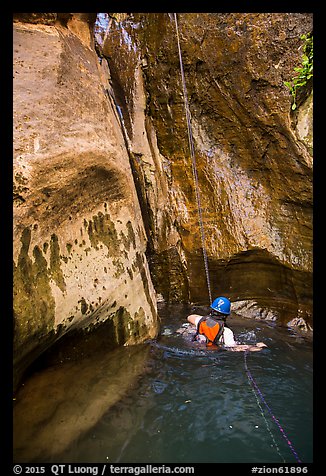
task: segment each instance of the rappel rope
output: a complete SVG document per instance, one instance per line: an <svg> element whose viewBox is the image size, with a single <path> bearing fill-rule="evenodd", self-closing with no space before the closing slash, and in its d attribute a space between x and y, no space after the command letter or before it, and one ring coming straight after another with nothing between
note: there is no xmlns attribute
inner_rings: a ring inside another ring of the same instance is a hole
<svg viewBox="0 0 326 476"><path fill-rule="evenodd" d="M258 408L259 407L261 414L266 426L267 430L269 433L271 437L274 446L278 454L284 463L286 462L282 454L281 453L279 448L276 442L269 425L265 416L264 411L262 407L257 394L253 385L251 375L247 365L246 358L247 351L245 351L244 356L245 362L245 366L250 387L255 397Z"/></svg>
<svg viewBox="0 0 326 476"><path fill-rule="evenodd" d="M283 437L287 443L295 458L298 463L302 463L297 453L287 435L278 420L273 413L270 407L266 401L263 395L251 373L248 367L247 362L247 350L244 353L245 370L246 370L249 382L255 394L259 396L262 401L270 414L272 419L277 426ZM279 455L283 458L280 454L278 446L275 443L277 451L278 451ZM260 406L259 402L258 397L257 399L258 405L262 412L261 404ZM275 442L274 438L272 437L273 441ZM270 435L271 433L269 429Z"/></svg>
<svg viewBox="0 0 326 476"><path fill-rule="evenodd" d="M191 125L191 116L189 106L183 66L179 34L177 18L177 14L174 12L174 17L176 29L178 47L181 75L183 88L184 100L185 111L187 123L188 137L190 153L192 161L192 169L195 186L195 192L197 204L198 218L200 230L202 247L204 262L210 305L212 302L212 297L210 281L207 255L205 241L205 234L203 224L202 210L200 197L198 176L197 171L195 153L194 144Z"/></svg>

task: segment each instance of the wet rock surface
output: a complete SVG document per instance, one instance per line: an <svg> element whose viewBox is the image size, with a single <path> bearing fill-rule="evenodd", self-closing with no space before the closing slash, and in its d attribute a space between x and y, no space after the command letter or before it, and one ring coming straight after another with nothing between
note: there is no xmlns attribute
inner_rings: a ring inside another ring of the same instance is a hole
<svg viewBox="0 0 326 476"><path fill-rule="evenodd" d="M23 14L23 19L17 13L14 24L14 318L14 380L16 385L30 363L67 332L88 331L110 320L112 330L110 346L137 343L157 333L156 300L145 255L146 245L145 234L124 139L114 105L105 91L104 74L95 51L92 19L86 14L69 14L64 23L59 14Z"/></svg>
<svg viewBox="0 0 326 476"><path fill-rule="evenodd" d="M158 328L156 301L205 303L208 299L186 124L174 19L170 13L103 14L106 21L99 35L93 13L17 13L14 17L14 275L15 381L18 382L27 366L68 331L87 332L108 321L114 345L135 343L156 335ZM301 93L295 113L291 112L291 97L283 82L290 79L302 56L302 35L312 31L312 15L297 13L200 14L186 13L178 15L180 40L191 115L209 267L213 293L228 295L231 300L255 309L251 317L272 317L280 322L312 327L312 94L310 83Z"/></svg>
<svg viewBox="0 0 326 476"><path fill-rule="evenodd" d="M213 293L228 295L233 300L249 299L257 304L258 314L266 314L266 306L274 309L273 314L284 323L301 313L311 324L312 314L312 127L310 84L303 91L299 109L294 115L291 111L291 97L283 82L293 76L293 69L301 62L302 47L301 35L312 31L312 16L308 14L204 14L186 13L178 15L179 33L191 116L208 257ZM148 247L147 253L156 290L168 301L204 301L208 299L186 125L175 24L173 14L132 14L113 24L104 44L103 52L118 75L118 83L126 92L128 107L121 106L126 122L132 124L136 116L135 95L130 97L130 71L122 67L130 50L135 71L137 58L142 71L145 100L143 105L146 127L143 133L152 145L150 151L140 144L131 127L129 137L131 150L138 155L138 172L141 195L151 219L147 224ZM141 79L135 74L133 90L138 91ZM151 130L155 130L155 148L153 142Z"/></svg>

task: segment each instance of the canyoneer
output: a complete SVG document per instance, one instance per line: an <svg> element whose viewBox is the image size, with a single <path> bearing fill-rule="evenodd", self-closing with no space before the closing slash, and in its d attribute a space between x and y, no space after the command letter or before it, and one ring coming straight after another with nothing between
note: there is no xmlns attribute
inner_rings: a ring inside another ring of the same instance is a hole
<svg viewBox="0 0 326 476"><path fill-rule="evenodd" d="M234 351L243 351L248 350L257 352L267 345L261 342L254 345L241 344L236 342L234 336L233 332L228 325L226 321L231 312L231 303L229 299L223 296L215 298L210 307L211 309L209 315L203 316L195 314L192 314L187 317L189 323L195 326L196 332L192 340L204 343L208 346L222 347Z"/></svg>

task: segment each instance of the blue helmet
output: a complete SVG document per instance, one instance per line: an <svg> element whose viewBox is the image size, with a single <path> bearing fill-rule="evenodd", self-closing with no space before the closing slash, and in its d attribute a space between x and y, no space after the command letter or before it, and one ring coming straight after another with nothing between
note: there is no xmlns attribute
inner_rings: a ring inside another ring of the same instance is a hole
<svg viewBox="0 0 326 476"><path fill-rule="evenodd" d="M231 302L225 297L217 297L213 302L210 307L214 310L217 311L222 314L229 315L231 311Z"/></svg>

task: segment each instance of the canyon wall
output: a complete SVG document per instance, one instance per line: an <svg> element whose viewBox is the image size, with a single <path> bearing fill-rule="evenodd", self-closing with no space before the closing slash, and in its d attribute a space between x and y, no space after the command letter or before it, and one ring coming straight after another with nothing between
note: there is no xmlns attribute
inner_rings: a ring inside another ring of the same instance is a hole
<svg viewBox="0 0 326 476"><path fill-rule="evenodd" d="M14 378L16 383L26 368L45 350L70 330L90 332L105 322L98 345L114 346L139 342L156 335L158 327L155 292L153 287L145 254L146 236L123 135L115 106L106 91L107 71L100 65L94 48L93 27L96 14L17 14L14 23L14 295Z"/></svg>
<svg viewBox="0 0 326 476"><path fill-rule="evenodd" d="M298 92L298 110L291 110L291 95L283 83L294 77L294 68L301 65L304 43L300 36L313 32L312 15L293 13L252 14L184 13L177 16L180 41L190 111L211 284L214 296L225 294L234 302L233 309L249 317L268 318L282 323L297 322L307 329L312 323L312 81ZM146 213L145 220L148 242L147 254L155 287L164 300L208 303L208 298L191 160L188 141L174 14L151 13L111 16L109 33L102 37L101 53L109 62L115 88L128 133L140 196Z"/></svg>
<svg viewBox="0 0 326 476"><path fill-rule="evenodd" d="M15 383L39 355L67 334L97 335L97 345L115 346L137 343L156 336L158 331L157 301L208 304L208 299L182 88L174 14L16 13L14 19L14 352ZM312 15L295 13L222 13L186 13L178 15L180 41L191 116L212 296L227 295L232 301L234 310L248 317L269 319L284 324L291 322L310 330L312 323L312 82L300 91L297 110L291 111L291 96L283 82L292 79L294 68L301 64L303 42L299 37L312 31Z"/></svg>

